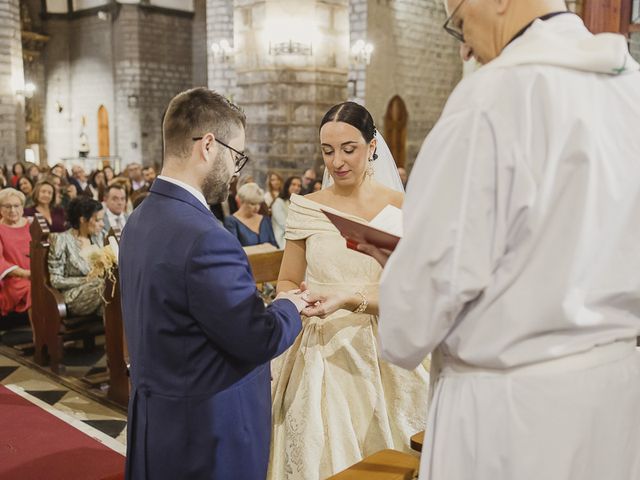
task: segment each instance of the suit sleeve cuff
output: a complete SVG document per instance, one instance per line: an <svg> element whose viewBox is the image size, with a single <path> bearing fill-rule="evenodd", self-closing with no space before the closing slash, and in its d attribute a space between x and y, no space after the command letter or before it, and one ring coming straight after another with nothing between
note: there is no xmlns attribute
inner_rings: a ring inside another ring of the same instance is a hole
<svg viewBox="0 0 640 480"><path fill-rule="evenodd" d="M272 307L282 311L288 316L298 316L299 314L298 310L294 303L287 299L279 299L274 301L273 301L271 305Z"/></svg>

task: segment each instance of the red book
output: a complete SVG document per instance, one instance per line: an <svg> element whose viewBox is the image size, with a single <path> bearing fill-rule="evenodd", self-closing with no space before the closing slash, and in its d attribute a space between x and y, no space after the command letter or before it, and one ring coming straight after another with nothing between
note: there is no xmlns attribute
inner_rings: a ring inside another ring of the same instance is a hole
<svg viewBox="0 0 640 480"><path fill-rule="evenodd" d="M336 213L321 209L321 210L337 228L341 234L346 240L348 248L358 251L357 248L359 244L370 244L380 248L393 251L400 240L400 237L358 221L346 218Z"/></svg>

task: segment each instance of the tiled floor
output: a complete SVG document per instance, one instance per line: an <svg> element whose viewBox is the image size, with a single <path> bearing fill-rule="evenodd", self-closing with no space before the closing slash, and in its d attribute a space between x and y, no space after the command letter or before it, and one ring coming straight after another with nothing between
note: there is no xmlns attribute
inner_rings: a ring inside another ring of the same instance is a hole
<svg viewBox="0 0 640 480"><path fill-rule="evenodd" d="M27 367L5 356L0 354L0 383L6 386L10 385L20 387L28 393L50 405L57 410L99 430L122 444L126 444L126 415L113 409L107 407L93 400L65 387L37 371Z"/></svg>

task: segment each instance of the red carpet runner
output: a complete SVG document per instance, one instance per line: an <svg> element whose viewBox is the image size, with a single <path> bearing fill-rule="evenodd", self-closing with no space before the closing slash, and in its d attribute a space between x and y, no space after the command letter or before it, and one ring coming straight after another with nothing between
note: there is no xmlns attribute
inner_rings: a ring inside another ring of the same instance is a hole
<svg viewBox="0 0 640 480"><path fill-rule="evenodd" d="M0 384L0 480L114 480L123 478L125 457L114 451L96 440L3 386Z"/></svg>

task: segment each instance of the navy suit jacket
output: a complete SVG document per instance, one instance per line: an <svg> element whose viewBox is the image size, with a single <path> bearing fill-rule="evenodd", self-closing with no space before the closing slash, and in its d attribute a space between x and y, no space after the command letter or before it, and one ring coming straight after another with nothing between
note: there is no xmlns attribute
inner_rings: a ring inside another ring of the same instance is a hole
<svg viewBox="0 0 640 480"><path fill-rule="evenodd" d="M288 348L301 330L300 318L293 302L279 299L266 309L258 294L246 256L238 241L215 220L211 212L186 190L158 178L152 186L150 195L130 216L121 236L119 264L122 307L130 358L132 390L129 405L127 457L127 478L131 480L225 479L256 480L265 478L268 464L271 425L270 360Z"/></svg>

